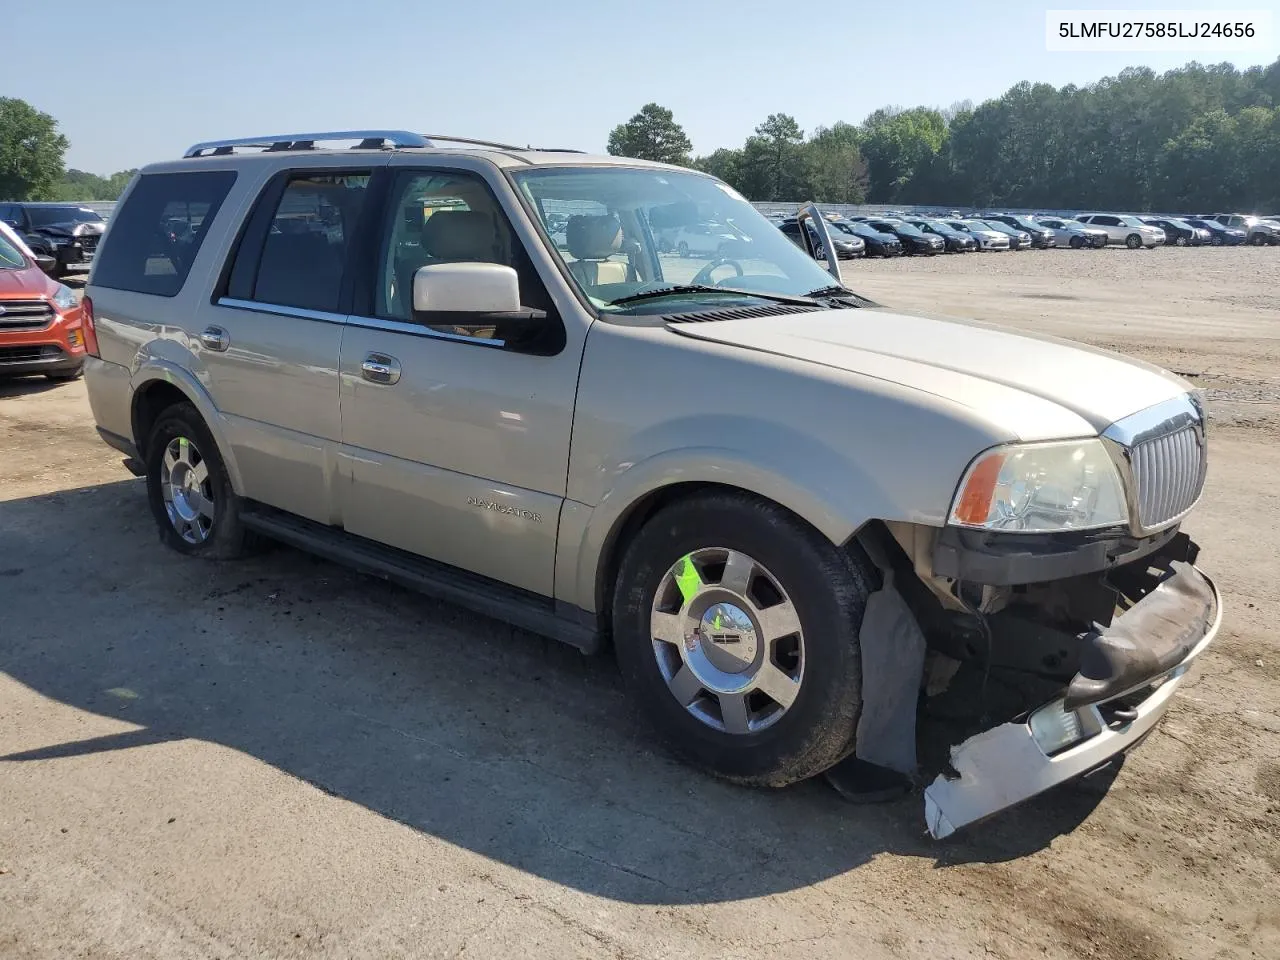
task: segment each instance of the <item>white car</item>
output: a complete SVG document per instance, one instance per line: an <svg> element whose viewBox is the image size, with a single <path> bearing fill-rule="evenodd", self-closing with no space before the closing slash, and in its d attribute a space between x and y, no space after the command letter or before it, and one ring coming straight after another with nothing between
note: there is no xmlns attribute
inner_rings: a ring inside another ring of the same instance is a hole
<svg viewBox="0 0 1280 960"><path fill-rule="evenodd" d="M1076 250L1085 247L1101 248L1108 244L1109 237L1106 231L1099 227L1088 226L1074 219L1058 217L1035 217L1036 222L1053 230L1059 246L1066 246Z"/></svg>
<svg viewBox="0 0 1280 960"><path fill-rule="evenodd" d="M1164 231L1144 223L1135 216L1112 214L1091 214L1078 217L1080 223L1103 229L1107 234L1109 243L1123 244L1130 249L1138 249L1144 247L1151 249L1164 243L1165 239Z"/></svg>
<svg viewBox="0 0 1280 960"><path fill-rule="evenodd" d="M725 224L714 222L704 222L679 227L669 233L670 249L683 257L710 257L725 256L746 242L743 235Z"/></svg>
<svg viewBox="0 0 1280 960"><path fill-rule="evenodd" d="M942 222L956 229L973 236L977 241L979 251L1009 251L1011 241L1009 235L991 229L985 224L979 221L962 219L947 219Z"/></svg>

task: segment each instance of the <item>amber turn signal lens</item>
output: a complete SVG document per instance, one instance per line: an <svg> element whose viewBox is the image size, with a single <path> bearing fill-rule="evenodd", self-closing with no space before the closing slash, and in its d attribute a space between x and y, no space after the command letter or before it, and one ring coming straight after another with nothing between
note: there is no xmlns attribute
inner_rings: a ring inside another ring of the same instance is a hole
<svg viewBox="0 0 1280 960"><path fill-rule="evenodd" d="M1005 454L996 452L989 455L976 465L969 473L962 493L953 515L955 519L962 523L975 526L985 524L988 518L998 479L1005 460Z"/></svg>

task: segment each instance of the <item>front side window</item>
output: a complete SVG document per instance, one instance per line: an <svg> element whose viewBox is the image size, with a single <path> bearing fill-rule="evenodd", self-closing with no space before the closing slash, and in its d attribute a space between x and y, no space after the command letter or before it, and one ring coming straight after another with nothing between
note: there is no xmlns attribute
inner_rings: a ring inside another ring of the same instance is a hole
<svg viewBox="0 0 1280 960"><path fill-rule="evenodd" d="M121 210L113 216L112 225L98 254L93 276L93 285L161 296L173 297L181 290L205 236L205 230L177 230L174 223L185 217L197 219L202 227L212 221L235 180L237 174L229 169L143 175L128 195Z"/></svg>
<svg viewBox="0 0 1280 960"><path fill-rule="evenodd" d="M414 277L422 266L439 263L475 262L508 265L517 271L522 306L545 310L550 306L548 297L504 211L482 177L462 170L401 171L391 189L388 219L383 230L374 307L377 317L412 322ZM482 339L502 338L492 322L479 324L427 324L430 329L443 333ZM573 219L548 225L554 244L567 243L574 234Z"/></svg>
<svg viewBox="0 0 1280 960"><path fill-rule="evenodd" d="M660 312L671 305L662 291L692 286L714 289L672 291L669 295L695 301L701 309L715 306L732 297L751 299L753 294L800 297L832 286L832 277L787 237L800 232L789 224L780 229L724 183L700 174L676 170L586 166L532 168L514 173L515 183L553 240L552 249L564 263L575 285L603 315ZM554 225L564 222L562 245Z"/></svg>
<svg viewBox="0 0 1280 960"><path fill-rule="evenodd" d="M347 259L347 250L363 205L369 178L368 172L336 174L299 173L291 176L278 202L264 240L250 299L264 303L328 312L338 311L342 279Z"/></svg>

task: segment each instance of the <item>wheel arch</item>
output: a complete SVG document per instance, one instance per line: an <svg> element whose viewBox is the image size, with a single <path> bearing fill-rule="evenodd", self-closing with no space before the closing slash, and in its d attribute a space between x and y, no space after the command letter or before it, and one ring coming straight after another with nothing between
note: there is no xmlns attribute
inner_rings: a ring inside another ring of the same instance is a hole
<svg viewBox="0 0 1280 960"><path fill-rule="evenodd" d="M660 510L674 503L710 492L749 495L777 505L833 543L842 545L858 530L862 521L852 521L820 494L797 486L793 481L764 472L722 470L723 475L694 473L666 482L638 486L623 494L615 489L595 508L583 534L576 563L575 604L593 612L599 626L607 633L613 589L626 545L638 530Z"/></svg>
<svg viewBox="0 0 1280 960"><path fill-rule="evenodd" d="M234 491L239 495L242 491L241 477L225 429L225 423L219 415L211 397L191 374L172 363L153 357L133 376L130 420L135 446L144 461L147 454L146 447L152 428L165 409L177 403L188 402L194 406L213 436Z"/></svg>

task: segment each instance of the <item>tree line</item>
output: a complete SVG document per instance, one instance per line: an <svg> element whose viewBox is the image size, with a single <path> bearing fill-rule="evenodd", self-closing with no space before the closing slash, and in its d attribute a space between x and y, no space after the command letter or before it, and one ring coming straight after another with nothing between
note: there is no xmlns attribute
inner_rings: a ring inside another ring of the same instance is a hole
<svg viewBox="0 0 1280 960"><path fill-rule="evenodd" d="M609 153L691 165L720 177L752 200L954 205L1135 210L1250 210L1265 213L1280 212L1280 61L1241 71L1228 64L1192 64L1160 74L1141 66L1085 86L1017 83L1001 96L976 106L964 101L946 109L885 107L856 124L840 122L805 133L792 116L771 113L740 146L692 157L689 142L669 110L651 103L610 135Z"/></svg>
<svg viewBox="0 0 1280 960"><path fill-rule="evenodd" d="M64 157L70 142L58 129L56 119L20 99L0 97L0 200L65 201L117 200L137 170L121 171L106 177L64 167Z"/></svg>

